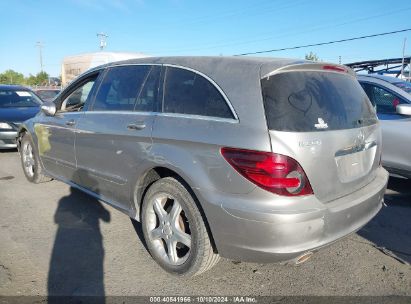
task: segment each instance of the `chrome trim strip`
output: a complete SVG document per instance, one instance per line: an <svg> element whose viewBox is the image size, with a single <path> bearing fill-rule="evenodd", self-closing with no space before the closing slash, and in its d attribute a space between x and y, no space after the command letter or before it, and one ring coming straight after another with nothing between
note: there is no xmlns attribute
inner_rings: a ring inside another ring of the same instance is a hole
<svg viewBox="0 0 411 304"><path fill-rule="evenodd" d="M47 128L51 128L58 129L67 130L73 132L77 131L72 127L67 127L55 125L49 124L37 124L39 125Z"/></svg>
<svg viewBox="0 0 411 304"><path fill-rule="evenodd" d="M127 183L127 179L125 179L117 175L105 174L100 171L87 167L81 166L77 166L77 169L83 170L89 174L89 175L101 180L112 183L122 186L126 184Z"/></svg>
<svg viewBox="0 0 411 304"><path fill-rule="evenodd" d="M52 163L54 165L58 165L71 169L75 170L77 165L70 162L60 159L58 159L54 157L48 156L50 155L44 155L43 153L42 158L42 160L48 162ZM74 149L73 152L74 154Z"/></svg>
<svg viewBox="0 0 411 304"><path fill-rule="evenodd" d="M58 180L82 191L94 197L100 201L101 202L106 203L110 205L120 211L128 215L130 210L126 208L125 208L120 204L117 202L113 200L111 200L101 194L98 194L73 182L73 181L67 179L61 176L55 175L48 171L44 172L54 179Z"/></svg>
<svg viewBox="0 0 411 304"><path fill-rule="evenodd" d="M128 66L161 66L164 64L158 63L128 63L130 64L124 63L118 64L112 63L114 64L106 67L105 68L105 69L109 69L113 67ZM147 58L149 57L144 57Z"/></svg>
<svg viewBox="0 0 411 304"><path fill-rule="evenodd" d="M375 141L371 141L373 142L369 142L359 145L352 146L338 151L335 153L335 157L338 157L346 155L364 151L372 148L378 145L377 144Z"/></svg>
<svg viewBox="0 0 411 304"><path fill-rule="evenodd" d="M170 113L165 113L161 112L163 113L157 113L157 116L171 117L180 118L190 119L205 120L221 122L235 123L239 123L239 120L234 119L230 118L222 118L209 116L197 115L190 114Z"/></svg>
<svg viewBox="0 0 411 304"><path fill-rule="evenodd" d="M156 115L161 112L152 112L134 111L121 110L109 111L104 111L100 110L96 111L89 110L91 111L84 111L85 115L105 114L109 115L114 114L131 115L150 116Z"/></svg>
<svg viewBox="0 0 411 304"><path fill-rule="evenodd" d="M149 112L140 112L142 113L146 113L160 114L173 114L170 116L178 115L178 117L183 117L200 119L204 119L204 117L211 120L218 121L223 121L232 122L232 120L240 121L239 120L238 116L235 110L224 91L220 87L215 81L208 76L194 69L178 65L171 64L151 63L144 63L124 64L125 63L117 65L111 65L103 69L110 69L111 67L128 66L160 66L173 67L187 70L197 74L203 77L209 81L218 91L222 95L234 118L224 118L209 116L198 115L182 114L171 113ZM140 111L84 111L83 113L135 113ZM78 114L78 111L74 112L64 112L64 111L60 113L69 114Z"/></svg>
<svg viewBox="0 0 411 304"><path fill-rule="evenodd" d="M239 120L238 120L231 118L223 118L211 116L198 115L190 114L172 113L156 112L152 112L130 111L88 111L84 113L87 115L106 114L110 115L111 114L133 115L144 116L160 116L171 117L191 119L206 120L224 122L235 123L239 123Z"/></svg>

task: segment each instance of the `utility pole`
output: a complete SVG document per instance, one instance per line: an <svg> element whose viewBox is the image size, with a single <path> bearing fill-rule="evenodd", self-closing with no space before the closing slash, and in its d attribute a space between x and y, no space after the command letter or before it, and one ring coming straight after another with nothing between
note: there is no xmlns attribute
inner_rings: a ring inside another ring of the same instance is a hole
<svg viewBox="0 0 411 304"><path fill-rule="evenodd" d="M35 46L39 48L40 63L41 71L42 73L43 71L43 63L42 52L42 48L44 47L43 43L38 41Z"/></svg>
<svg viewBox="0 0 411 304"><path fill-rule="evenodd" d="M404 66L405 50L406 42L407 38L404 38L403 49L402 63L401 68L401 77L404 81Z"/></svg>
<svg viewBox="0 0 411 304"><path fill-rule="evenodd" d="M341 56L339 56L339 64L341 64Z"/></svg>
<svg viewBox="0 0 411 304"><path fill-rule="evenodd" d="M106 40L108 37L109 36L102 32L98 33L97 34L97 35L100 39L100 49L101 51L105 48L107 44Z"/></svg>

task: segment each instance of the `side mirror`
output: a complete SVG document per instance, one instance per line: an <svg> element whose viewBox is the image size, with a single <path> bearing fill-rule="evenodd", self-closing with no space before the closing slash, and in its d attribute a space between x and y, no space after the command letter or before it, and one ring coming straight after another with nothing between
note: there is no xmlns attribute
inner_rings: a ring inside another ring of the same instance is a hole
<svg viewBox="0 0 411 304"><path fill-rule="evenodd" d="M56 112L56 106L53 102L49 101L48 102L44 102L41 106L41 110L48 116L54 116Z"/></svg>
<svg viewBox="0 0 411 304"><path fill-rule="evenodd" d="M396 106L396 111L397 113L402 115L411 116L411 105L409 104L400 104Z"/></svg>

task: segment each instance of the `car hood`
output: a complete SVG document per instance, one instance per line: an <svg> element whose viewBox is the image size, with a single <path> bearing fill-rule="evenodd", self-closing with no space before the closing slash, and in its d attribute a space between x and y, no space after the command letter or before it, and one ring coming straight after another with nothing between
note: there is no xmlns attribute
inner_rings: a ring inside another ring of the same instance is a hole
<svg viewBox="0 0 411 304"><path fill-rule="evenodd" d="M33 117L40 111L40 107L17 107L13 108L0 108L0 122L22 122L28 119Z"/></svg>

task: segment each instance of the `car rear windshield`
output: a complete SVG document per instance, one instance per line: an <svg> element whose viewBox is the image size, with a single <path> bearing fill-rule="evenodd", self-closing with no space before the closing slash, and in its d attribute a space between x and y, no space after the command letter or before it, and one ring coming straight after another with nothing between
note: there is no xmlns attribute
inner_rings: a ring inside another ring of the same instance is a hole
<svg viewBox="0 0 411 304"><path fill-rule="evenodd" d="M348 129L375 124L377 120L375 112L368 98L362 88L354 78L348 75L331 72L305 71L303 72L287 72L263 78L261 82L264 104L268 126L270 130L291 131L303 132Z"/></svg>
<svg viewBox="0 0 411 304"><path fill-rule="evenodd" d="M0 90L0 108L26 107L38 107L42 103L40 99L33 93L29 91L21 90Z"/></svg>

